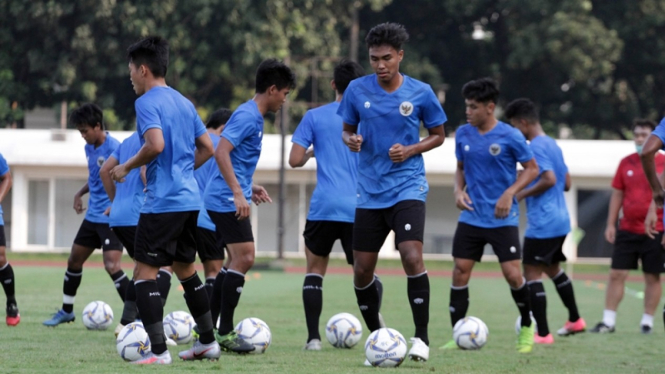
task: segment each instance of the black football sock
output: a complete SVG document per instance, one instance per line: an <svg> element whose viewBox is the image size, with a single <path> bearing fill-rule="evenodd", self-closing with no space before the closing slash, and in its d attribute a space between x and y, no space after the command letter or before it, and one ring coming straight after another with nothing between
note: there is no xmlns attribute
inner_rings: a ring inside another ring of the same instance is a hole
<svg viewBox="0 0 665 374"><path fill-rule="evenodd" d="M205 289L209 299L213 296L212 295L214 288L215 277L207 277L205 281Z"/></svg>
<svg viewBox="0 0 665 374"><path fill-rule="evenodd" d="M233 330L233 318L235 309L237 306L242 292L245 281L245 275L230 268L224 278L224 282L222 286L222 293L220 313L220 321L218 331L220 335L225 335L229 333Z"/></svg>
<svg viewBox="0 0 665 374"><path fill-rule="evenodd" d="M574 293L572 282L565 273L562 268L559 274L552 278L552 281L555 283L557 291L561 299L565 306L568 310L569 314L569 322L576 322L580 317L577 306Z"/></svg>
<svg viewBox="0 0 665 374"><path fill-rule="evenodd" d="M15 279L12 267L8 262L0 270L0 284L1 282L7 299L7 306L14 305L16 304L15 297Z"/></svg>
<svg viewBox="0 0 665 374"><path fill-rule="evenodd" d="M537 332L539 336L544 337L550 334L548 325L546 312L547 306L546 292L545 292L543 284L541 280L535 280L527 282L530 296L531 310L537 326Z"/></svg>
<svg viewBox="0 0 665 374"><path fill-rule="evenodd" d="M227 270L224 266L216 276L213 286L213 291L210 298L210 306L212 322L214 327L217 328L217 320L220 314L222 298L222 289L224 280Z"/></svg>
<svg viewBox="0 0 665 374"><path fill-rule="evenodd" d="M407 292L415 326L415 337L420 339L429 346L428 331L429 314L430 294L430 285L428 276L426 270L425 272L414 276L407 276Z"/></svg>
<svg viewBox="0 0 665 374"><path fill-rule="evenodd" d="M375 283L375 278L369 284L361 288L355 286L355 291L359 308L369 331L372 332L380 328L379 309L379 293Z"/></svg>
<svg viewBox="0 0 665 374"><path fill-rule="evenodd" d="M529 289L527 285L526 281L523 277L522 285L518 288L514 290L511 286L511 294L519 310L521 317L521 327L527 327L531 326L531 321L529 295Z"/></svg>
<svg viewBox="0 0 665 374"><path fill-rule="evenodd" d="M449 308L451 321L451 325L454 327L457 322L465 317L469 306L469 292L468 285L464 286L458 287L451 286Z"/></svg>
<svg viewBox="0 0 665 374"><path fill-rule="evenodd" d="M319 332L319 321L322 309L323 298L322 295L322 288L323 276L319 274L311 273L305 275L303 287L302 295L308 333L307 343L313 339L321 339Z"/></svg>
<svg viewBox="0 0 665 374"><path fill-rule="evenodd" d="M126 325L136 320L138 315L136 301L136 291L133 279L131 280L128 285L126 290L124 306L123 307L123 312L121 317L120 324Z"/></svg>
<svg viewBox="0 0 665 374"><path fill-rule="evenodd" d="M162 305L165 305L171 288L172 273L167 270L159 268L160 269L157 275L157 280L156 278L158 288L161 296L162 301Z"/></svg>
<svg viewBox="0 0 665 374"><path fill-rule="evenodd" d="M160 293L157 284L156 280L141 280L135 281L136 299L138 310L141 315L144 327L150 339L152 352L157 355L163 354L166 350L165 336L163 324L163 307Z"/></svg>
<svg viewBox="0 0 665 374"><path fill-rule="evenodd" d="M64 279L63 290L63 301L62 310L67 313L73 313L73 305L75 301L77 290L80 285L82 277L82 269L75 269L67 268Z"/></svg>
<svg viewBox="0 0 665 374"><path fill-rule="evenodd" d="M212 318L210 314L209 299L205 287L196 273L194 273L191 277L181 281L186 296L185 299L188 307L199 329L199 339L202 344L208 344L214 341Z"/></svg>
<svg viewBox="0 0 665 374"><path fill-rule="evenodd" d="M122 301L124 302L127 288L129 283L129 280L124 271L120 270L120 271L110 275L113 281L117 291L120 296Z"/></svg>
<svg viewBox="0 0 665 374"><path fill-rule="evenodd" d="M374 280L379 296L378 310L380 311L381 309L383 293L383 285L381 280L375 273L374 278L376 280Z"/></svg>

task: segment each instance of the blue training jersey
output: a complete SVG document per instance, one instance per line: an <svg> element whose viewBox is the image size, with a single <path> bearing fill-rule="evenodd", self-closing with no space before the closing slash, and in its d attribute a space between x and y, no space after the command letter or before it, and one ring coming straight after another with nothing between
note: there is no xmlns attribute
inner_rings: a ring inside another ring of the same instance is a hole
<svg viewBox="0 0 665 374"><path fill-rule="evenodd" d="M140 167L130 171L123 183L116 183L116 189L115 196L109 218L109 227L133 226L137 226L141 208L145 198L144 190L145 186L140 175ZM111 156L117 160L119 164L123 164L137 153L141 147L139 136L135 131L131 136L124 140L114 152Z"/></svg>
<svg viewBox="0 0 665 374"><path fill-rule="evenodd" d="M492 228L506 226L519 226L519 211L516 199L514 199L508 217L501 219L494 216L496 203L506 189L515 183L517 173L515 164L526 162L533 158L533 154L521 132L506 123L498 122L494 128L485 134L480 134L475 126L468 124L459 127L455 135L455 151L457 159L463 163L467 192L472 202L473 211L465 210L460 213L459 221L471 225L484 228Z"/></svg>
<svg viewBox="0 0 665 374"><path fill-rule="evenodd" d="M216 227L209 216L205 208L204 193L210 177L212 169L216 169L219 174L218 166L213 156L208 161L195 170L194 175L197 182L201 199L201 208L198 217L197 226L208 230L215 231ZM215 150L220 140L220 137L209 132L213 145Z"/></svg>
<svg viewBox="0 0 665 374"><path fill-rule="evenodd" d="M425 175L423 158L421 154L415 155L400 163L393 163L389 156L389 150L394 144L411 145L420 142L419 132L421 121L427 129L445 124L447 118L435 94L429 85L404 75L402 84L396 91L389 93L379 86L376 73L352 81L346 90L337 113L343 118L343 122L349 125L358 126L357 133L363 136L357 178L357 207L362 208L377 209L391 207L403 200L416 200L425 201L429 189Z"/></svg>
<svg viewBox="0 0 665 374"><path fill-rule="evenodd" d="M539 195L526 197L527 215L527 226L525 237L540 239L545 239L566 236L570 231L570 220L564 195L566 175L568 171L560 148L553 139L545 135L541 135L531 140L530 147L538 164L540 174L528 187L531 187L540 180L540 176L547 171L551 171L555 174L556 184Z"/></svg>
<svg viewBox="0 0 665 374"><path fill-rule="evenodd" d="M5 176L10 170L8 164L2 154L0 154L0 177ZM0 226L4 226L3 213L2 207L0 204Z"/></svg>
<svg viewBox="0 0 665 374"><path fill-rule="evenodd" d="M145 144L144 135L150 129L162 129L164 141L164 149L156 158L147 165L147 190L145 202L140 213L158 213L192 211L199 211L201 203L197 184L194 177L195 147L195 139L205 134L206 130L192 103L177 91L169 87L154 87L136 100L135 105L137 116L137 131L140 136L141 144Z"/></svg>
<svg viewBox="0 0 665 374"><path fill-rule="evenodd" d="M230 154L231 161L235 175L247 201L251 203L253 175L260 156L262 143L264 120L255 101L250 100L238 106L228 121L222 133L221 137L229 141L234 148ZM211 176L206 187L204 198L205 209L222 213L236 211L232 192L222 177L218 167L211 169Z"/></svg>
<svg viewBox="0 0 665 374"><path fill-rule="evenodd" d="M663 146L664 147L660 148L665 150L665 118L663 118L657 127L653 130L651 134L659 138L663 144Z"/></svg>
<svg viewBox="0 0 665 374"><path fill-rule="evenodd" d="M88 180L89 194L90 194L85 219L91 222L98 223L109 223L109 217L103 214L111 204L110 200L103 186L99 173L101 167L109 156L114 152L119 145L119 141L106 132L106 138L104 143L97 148L93 145L89 144L85 144L85 151L87 159L89 174Z"/></svg>
<svg viewBox="0 0 665 374"><path fill-rule="evenodd" d="M296 130L292 138L292 142L306 148L313 144L317 166L317 184L311 199L308 220L315 221L333 221L354 223L356 200L356 179L358 160L358 154L351 152L341 139L343 124L342 118L336 114L339 107L339 102L333 102L318 108L310 110L306 113Z"/></svg>

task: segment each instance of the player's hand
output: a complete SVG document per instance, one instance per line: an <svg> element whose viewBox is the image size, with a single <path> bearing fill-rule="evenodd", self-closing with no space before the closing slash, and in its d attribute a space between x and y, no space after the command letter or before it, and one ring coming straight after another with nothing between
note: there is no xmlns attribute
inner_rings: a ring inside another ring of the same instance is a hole
<svg viewBox="0 0 665 374"><path fill-rule="evenodd" d="M357 134L353 134L355 135L350 136L347 143L348 148L353 152L360 152L363 139L362 135Z"/></svg>
<svg viewBox="0 0 665 374"><path fill-rule="evenodd" d="M495 207L495 217L502 219L508 217L512 206L514 195L508 192L504 192L499 199Z"/></svg>
<svg viewBox="0 0 665 374"><path fill-rule="evenodd" d="M663 208L663 204L665 196L665 191L662 189L658 189L658 191L654 192L653 195L653 199L655 203L657 208L659 209Z"/></svg>
<svg viewBox="0 0 665 374"><path fill-rule="evenodd" d="M248 218L250 214L250 206L241 191L240 193L234 193L234 204L236 208L236 216L238 220L242 220Z"/></svg>
<svg viewBox="0 0 665 374"><path fill-rule="evenodd" d="M121 183L125 182L125 177L129 174L129 170L126 169L125 164L120 164L116 166L110 171L110 172L112 179L117 182Z"/></svg>
<svg viewBox="0 0 665 374"><path fill-rule="evenodd" d="M107 216L109 216L111 211L111 206L110 206L106 208L103 214Z"/></svg>
<svg viewBox="0 0 665 374"><path fill-rule="evenodd" d="M615 242L616 232L616 228L612 225L608 225L605 231L605 238L610 244L614 244ZM646 227L646 220L645 222L645 229Z"/></svg>
<svg viewBox="0 0 665 374"><path fill-rule="evenodd" d="M410 151L410 147L399 144L394 144L389 150L389 156L392 162L396 163L403 162L411 156Z"/></svg>
<svg viewBox="0 0 665 374"><path fill-rule="evenodd" d="M473 204L469 196L466 192L467 191L462 191L455 194L456 204L457 208L461 210L467 210L472 211L474 210L471 205Z"/></svg>
<svg viewBox="0 0 665 374"><path fill-rule="evenodd" d="M85 211L85 209L87 208L83 207L82 200L80 195L76 194L74 198L74 201L73 208L77 214L80 214Z"/></svg>
<svg viewBox="0 0 665 374"><path fill-rule="evenodd" d="M265 189L264 187L257 185L253 185L252 188L252 195L251 199L257 206L261 203L272 203L272 201L269 195Z"/></svg>
<svg viewBox="0 0 665 374"><path fill-rule="evenodd" d="M645 219L644 224L645 233L649 238L654 239L658 232L656 229L657 221L658 223L658 218L657 214L655 210L650 208ZM613 243L613 241L609 243Z"/></svg>

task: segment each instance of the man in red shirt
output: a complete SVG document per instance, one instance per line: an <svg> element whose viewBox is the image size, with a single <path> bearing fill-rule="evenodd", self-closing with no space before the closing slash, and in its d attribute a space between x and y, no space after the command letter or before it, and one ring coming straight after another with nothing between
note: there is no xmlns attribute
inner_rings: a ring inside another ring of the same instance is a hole
<svg viewBox="0 0 665 374"><path fill-rule="evenodd" d="M664 268L663 250L660 245L663 234L663 209L658 209L657 235L653 239L645 233L645 221L652 198L652 191L641 164L640 155L644 144L656 125L653 121L636 119L632 128L637 152L625 157L620 163L612 183L613 190L610 201L605 237L608 242L614 244L614 248L602 322L598 323L590 332L599 333L610 333L615 331L616 311L624 293L624 285L630 269L638 269L638 258L642 263L642 269L645 279L645 299L644 312L641 322L641 332L647 334L653 329L653 316L661 296L660 274ZM665 155L659 153L655 157L656 171L660 175L665 167ZM620 209L623 213L617 232L616 225Z"/></svg>

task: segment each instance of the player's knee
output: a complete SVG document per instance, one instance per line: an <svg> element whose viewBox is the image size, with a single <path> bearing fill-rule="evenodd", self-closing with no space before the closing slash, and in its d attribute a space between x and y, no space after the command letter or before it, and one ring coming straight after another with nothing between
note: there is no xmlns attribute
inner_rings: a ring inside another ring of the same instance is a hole
<svg viewBox="0 0 665 374"><path fill-rule="evenodd" d="M6 265L7 261L7 260L4 249L2 250L0 250L0 268Z"/></svg>
<svg viewBox="0 0 665 374"><path fill-rule="evenodd" d="M627 277L628 273L627 271L623 271L617 270L612 269L610 272L610 281L615 282L624 282Z"/></svg>
<svg viewBox="0 0 665 374"><path fill-rule="evenodd" d="M645 273L645 281L647 285L660 285L660 278L659 274L655 274ZM0 264L1 266L1 262Z"/></svg>
<svg viewBox="0 0 665 374"><path fill-rule="evenodd" d="M121 270L120 263L119 261L108 260L104 260L104 267L107 272L107 273L112 274L116 273L116 272Z"/></svg>

